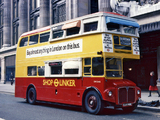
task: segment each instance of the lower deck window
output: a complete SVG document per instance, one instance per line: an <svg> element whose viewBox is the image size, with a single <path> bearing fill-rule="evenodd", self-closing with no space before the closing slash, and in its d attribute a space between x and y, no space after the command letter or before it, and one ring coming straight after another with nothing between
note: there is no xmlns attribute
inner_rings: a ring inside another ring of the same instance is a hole
<svg viewBox="0 0 160 120"><path fill-rule="evenodd" d="M45 61L45 77L82 77L82 58L73 58L71 59L63 59L59 60Z"/></svg>
<svg viewBox="0 0 160 120"><path fill-rule="evenodd" d="M78 74L79 69L65 69L65 74Z"/></svg>
<svg viewBox="0 0 160 120"><path fill-rule="evenodd" d="M37 76L37 66L31 66L29 67L28 68L28 76Z"/></svg>
<svg viewBox="0 0 160 120"><path fill-rule="evenodd" d="M39 66L38 69L38 75L40 76L44 76L44 72L45 68L44 66Z"/></svg>
<svg viewBox="0 0 160 120"><path fill-rule="evenodd" d="M54 66L56 67L51 67L51 73L52 75L57 74L62 74L62 67L60 66Z"/></svg>
<svg viewBox="0 0 160 120"><path fill-rule="evenodd" d="M84 67L84 73L90 73L91 71L91 67Z"/></svg>
<svg viewBox="0 0 160 120"><path fill-rule="evenodd" d="M103 58L99 57L96 57L92 59L92 74L95 75L104 75L104 69Z"/></svg>
<svg viewBox="0 0 160 120"><path fill-rule="evenodd" d="M53 75L57 75L57 74L61 75L62 73L62 62L51 62L52 63L49 63L50 68L51 66L51 74Z"/></svg>

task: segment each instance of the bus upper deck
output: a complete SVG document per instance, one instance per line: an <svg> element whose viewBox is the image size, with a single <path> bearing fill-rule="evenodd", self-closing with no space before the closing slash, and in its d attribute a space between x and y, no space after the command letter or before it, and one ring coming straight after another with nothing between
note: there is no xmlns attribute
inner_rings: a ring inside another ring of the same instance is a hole
<svg viewBox="0 0 160 120"><path fill-rule="evenodd" d="M16 63L18 67L23 66L24 61L28 66L32 66L38 63L40 67L44 65L47 61L51 61L64 59L79 58L100 57L104 57L107 62L109 58L113 61L115 57L123 59L124 58L139 59L140 54L139 50L138 37L139 36L138 31L139 24L133 19L125 17L120 15L101 12L89 15L88 15L68 21L60 23L28 32L22 34L18 43L17 50ZM16 76L23 76L24 74L16 72ZM27 71L25 71L25 75L26 75ZM47 69L47 64L46 67Z"/></svg>
<svg viewBox="0 0 160 120"><path fill-rule="evenodd" d="M52 48L51 44L55 44L54 47L55 51L59 52L66 53L63 49L68 48L72 48L76 50L76 48L81 49L80 52L89 54L89 52L86 48L85 45L90 45L90 46L92 50L92 44L94 49L92 52L96 50L96 54L101 51L105 53L114 53L113 55L114 57L116 53L121 56L134 58L138 59L139 57L139 46L137 37L139 37L138 30L139 25L138 24L135 20L130 18L118 15L116 15L108 13L99 12L94 14L88 15L68 21L61 23L60 23L43 28L22 34L17 47L19 49L28 48L32 48L32 49L33 50L28 49L26 52L26 57L25 55L20 57L20 59L24 58L37 57L46 56L45 52ZM97 40L96 42L96 38L89 38L90 35L94 36L95 34L99 34L102 38ZM36 46L43 46L45 45L46 50L42 49L41 50ZM73 45L74 42L69 42L67 41L72 41L74 40L80 40L74 43ZM40 50L38 51L34 51L33 47L38 48L35 50ZM100 46L95 47L95 44L100 44ZM84 38L88 39L90 40L85 41ZM86 42L88 44L83 44ZM42 56L42 52L44 52L43 54ZM81 46L79 45L82 44ZM121 53L123 54L118 54Z"/></svg>

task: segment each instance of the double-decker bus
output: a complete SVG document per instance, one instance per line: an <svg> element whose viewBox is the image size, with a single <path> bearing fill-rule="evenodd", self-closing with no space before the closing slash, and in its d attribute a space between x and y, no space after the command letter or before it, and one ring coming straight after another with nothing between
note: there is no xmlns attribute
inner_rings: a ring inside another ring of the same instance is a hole
<svg viewBox="0 0 160 120"><path fill-rule="evenodd" d="M141 96L141 90L132 81L123 78L123 59L139 59L140 55L138 39L139 36L138 31L139 26L136 20L114 13L99 12L71 20L35 30L22 34L17 44L16 63L15 97L25 98L30 104L35 104L36 101L46 101L80 106L89 113L94 114L100 113L104 107L112 106L116 108L122 108L123 110L132 111L136 108L138 100Z"/></svg>

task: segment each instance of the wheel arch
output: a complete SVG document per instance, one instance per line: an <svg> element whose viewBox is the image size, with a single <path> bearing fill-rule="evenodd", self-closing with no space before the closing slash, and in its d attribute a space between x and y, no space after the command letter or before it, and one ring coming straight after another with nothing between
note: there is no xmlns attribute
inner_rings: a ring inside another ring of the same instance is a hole
<svg viewBox="0 0 160 120"><path fill-rule="evenodd" d="M36 87L32 84L31 84L27 87L26 94L26 99L28 103L27 97L28 93L28 92L30 88L34 88L36 92L37 95Z"/></svg>
<svg viewBox="0 0 160 120"><path fill-rule="evenodd" d="M86 94L90 91L92 91L92 90L97 92L101 99L102 101L103 99L103 98L100 92L97 88L93 87L87 87L83 94L82 99L82 108L84 112L85 110L85 106L84 101L85 103L85 98Z"/></svg>

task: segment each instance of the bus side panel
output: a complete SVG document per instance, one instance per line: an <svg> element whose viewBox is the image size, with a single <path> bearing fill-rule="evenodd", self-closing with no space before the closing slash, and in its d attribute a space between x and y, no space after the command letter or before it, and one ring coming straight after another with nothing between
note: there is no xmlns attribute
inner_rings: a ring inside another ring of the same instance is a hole
<svg viewBox="0 0 160 120"><path fill-rule="evenodd" d="M15 97L26 98L26 88L27 88L24 82L26 81L22 78L15 78L15 82L16 80L15 85Z"/></svg>
<svg viewBox="0 0 160 120"><path fill-rule="evenodd" d="M105 79L104 77L84 77L83 80L83 86L86 87L93 87L97 89L100 93L101 94L103 99L105 99L105 94L103 94L105 89L105 83L104 85Z"/></svg>
<svg viewBox="0 0 160 120"><path fill-rule="evenodd" d="M81 86L82 86L82 79L72 78L43 78L33 77L30 77L26 78L20 78L16 79L16 97L26 98L27 88L28 86L32 84L35 87L37 96L37 100L52 102L62 103L67 104L78 105L82 105L82 97L84 90ZM62 82L64 81L65 83Z"/></svg>

